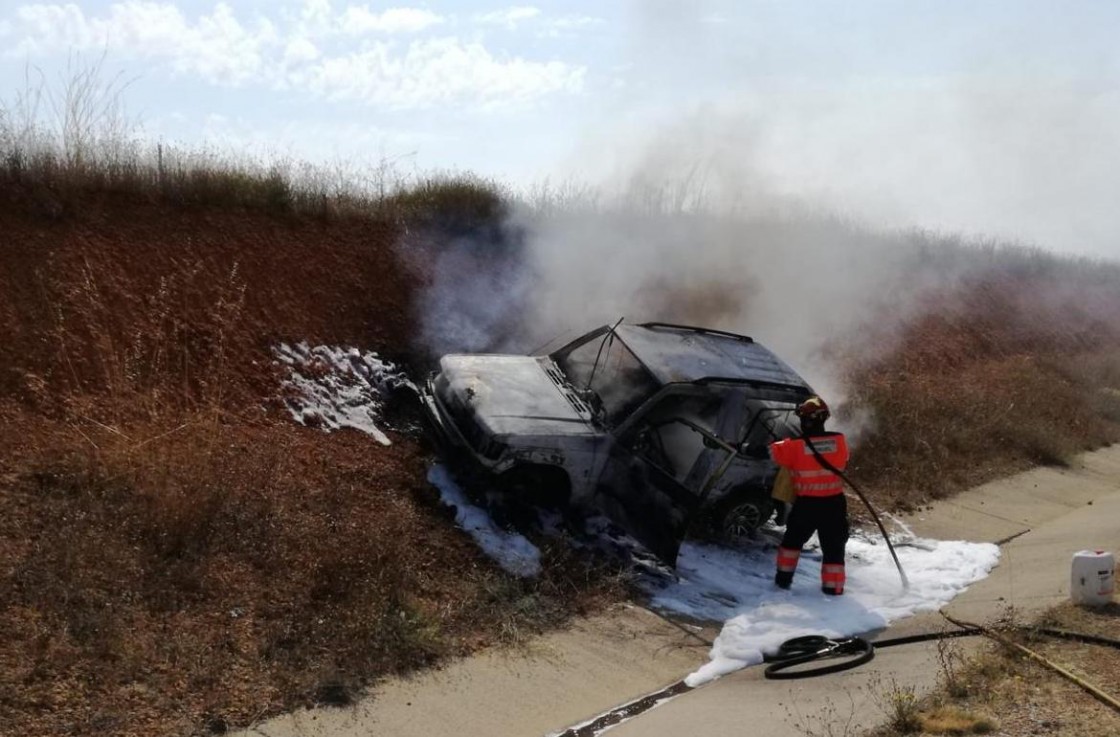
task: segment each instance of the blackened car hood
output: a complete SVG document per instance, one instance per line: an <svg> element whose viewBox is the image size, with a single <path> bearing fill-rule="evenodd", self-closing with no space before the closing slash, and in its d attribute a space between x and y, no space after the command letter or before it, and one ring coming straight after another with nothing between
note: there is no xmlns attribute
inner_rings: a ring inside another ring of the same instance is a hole
<svg viewBox="0 0 1120 737"><path fill-rule="evenodd" d="M591 415L587 408L563 382L552 361L546 357L454 354L442 357L438 387L443 401L453 403L472 412L480 426L493 436L541 436L598 434L591 423Z"/></svg>

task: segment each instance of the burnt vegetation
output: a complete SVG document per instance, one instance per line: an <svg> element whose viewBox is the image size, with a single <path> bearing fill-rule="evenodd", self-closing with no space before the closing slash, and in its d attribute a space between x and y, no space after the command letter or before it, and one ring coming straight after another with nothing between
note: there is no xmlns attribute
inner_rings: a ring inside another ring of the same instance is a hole
<svg viewBox="0 0 1120 737"><path fill-rule="evenodd" d="M269 349L279 340L357 345L418 366L430 358L412 341L426 277L419 253L446 238L505 238L493 258L506 258L519 242L501 228L512 197L490 182L458 175L404 183L388 171L373 171L356 186L350 173L130 143L118 121L112 87L80 74L63 94L56 128L43 129L26 94L0 116L0 633L0 724L19 734L188 734L223 730L300 704L345 701L377 679L538 631L625 594L618 571L559 548L545 551L545 574L528 582L506 575L455 530L424 480L426 453L414 437L394 432L390 449L350 431L330 435L291 424L276 401L280 379ZM902 507L1029 464L1066 462L1071 454L1115 441L1120 423L1120 274L1116 268L1014 249L977 249L927 235L915 251L915 266L935 268L945 259L974 276L925 295L926 304L873 360L837 345L829 358L843 366L852 397L848 411L871 409L878 422L859 451L854 469L888 506ZM673 284L678 321L704 321L712 296ZM411 253L396 246L407 236L424 241Z"/></svg>

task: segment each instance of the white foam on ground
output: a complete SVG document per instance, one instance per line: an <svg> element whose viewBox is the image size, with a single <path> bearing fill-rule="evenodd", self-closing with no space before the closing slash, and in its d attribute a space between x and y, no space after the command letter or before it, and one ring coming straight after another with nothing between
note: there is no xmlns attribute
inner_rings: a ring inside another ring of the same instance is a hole
<svg viewBox="0 0 1120 737"><path fill-rule="evenodd" d="M383 445L390 445L391 441L378 426L384 398L389 391L403 386L416 387L392 364L380 359L376 353L350 347L324 346L311 347L304 341L293 346L283 343L273 348L275 357L290 368L290 376L283 383L283 400L294 420L300 424L320 427L328 431L343 428L352 428L368 434Z"/></svg>
<svg viewBox="0 0 1120 737"><path fill-rule="evenodd" d="M462 489L454 480L445 466L436 463L429 469L428 479L439 491L444 504L456 508L456 523L472 537L483 551L509 573L523 577L537 576L541 569L539 549L521 534L504 530L497 526L485 510L471 503Z"/></svg>
<svg viewBox="0 0 1120 737"><path fill-rule="evenodd" d="M938 610L973 583L985 577L998 562L1000 549L993 544L918 539L906 532L894 539L897 552L911 584L905 592L883 541L855 535L847 544L847 582L844 596L831 598L820 592L820 557L814 536L802 557L792 590L780 591L773 584L776 551L769 545L740 551L697 542L685 542L678 558L675 581L666 584L665 576L651 575L642 579L653 607L708 621L725 621L711 651L711 661L686 679L687 684L695 687L733 671L762 662L762 652L773 652L786 639L809 634L839 637L868 633L914 613ZM540 551L525 537L497 526L486 510L471 503L445 467L437 464L430 469L427 479L439 489L443 503L456 507L456 522L475 539L480 548L506 570L518 576L536 576L540 570ZM589 523L588 529L620 550L641 551L625 534L610 534Z"/></svg>
<svg viewBox="0 0 1120 737"><path fill-rule="evenodd" d="M820 554L807 551L801 559L791 591L781 591L774 586L775 556L774 548L742 551L688 542L682 548L677 569L679 580L672 583L648 584L654 607L706 620L725 620L722 631L713 644L710 662L686 678L687 685L697 686L731 672L763 661L763 652L773 652L787 639L804 635L852 636L878 629L898 619L922 611L936 611L971 584L985 577L999 560L999 548L993 544L952 541L913 540L896 549L911 585L905 592L885 544L853 537L847 545L847 582L843 597L829 597L820 592Z"/></svg>
<svg viewBox="0 0 1120 737"><path fill-rule="evenodd" d="M382 360L374 352L362 352L355 348L326 346L311 347L304 341L293 346L283 343L273 348L275 357L290 368L290 376L283 383L285 405L296 422L330 431L342 428L352 428L367 434L386 446L392 443L378 426L385 394L401 387L417 388L393 364ZM484 552L496 561L504 570L521 577L536 576L540 571L540 553L538 548L522 535L504 530L497 526L486 511L471 503L445 467L435 464L429 471L428 479L439 491L443 503L456 509L456 524L470 534Z"/></svg>

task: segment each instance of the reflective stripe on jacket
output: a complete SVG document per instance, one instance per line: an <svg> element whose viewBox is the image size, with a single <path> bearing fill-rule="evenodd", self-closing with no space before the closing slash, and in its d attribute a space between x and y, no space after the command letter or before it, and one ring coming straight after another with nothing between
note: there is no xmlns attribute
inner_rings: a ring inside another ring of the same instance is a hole
<svg viewBox="0 0 1120 737"><path fill-rule="evenodd" d="M817 497L826 497L843 493L843 483L838 476L824 468L818 461L806 442L802 439L788 439L770 443L771 458L780 466L789 469L794 489L798 496ZM825 435L814 436L810 438L818 453L837 469L844 470L850 457L845 437L839 433L830 433Z"/></svg>

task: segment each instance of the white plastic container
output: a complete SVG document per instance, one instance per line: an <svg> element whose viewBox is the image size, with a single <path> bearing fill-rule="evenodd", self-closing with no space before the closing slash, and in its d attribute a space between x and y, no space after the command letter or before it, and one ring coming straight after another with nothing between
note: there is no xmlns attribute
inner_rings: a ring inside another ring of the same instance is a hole
<svg viewBox="0 0 1120 737"><path fill-rule="evenodd" d="M1115 559L1113 553L1100 550L1093 551L1085 550L1073 555L1070 596L1074 604L1101 606L1111 602L1115 591Z"/></svg>

